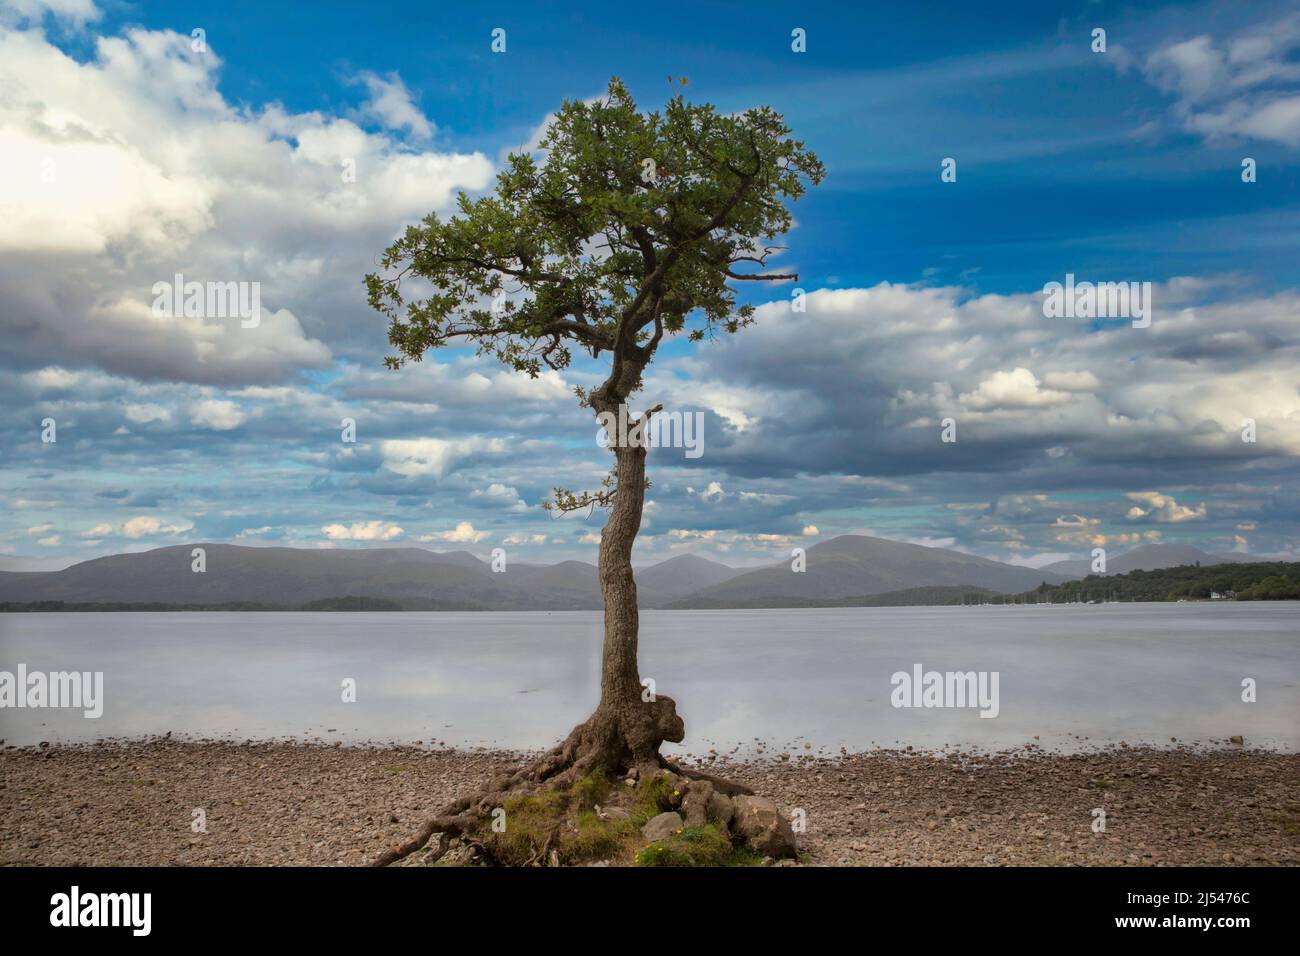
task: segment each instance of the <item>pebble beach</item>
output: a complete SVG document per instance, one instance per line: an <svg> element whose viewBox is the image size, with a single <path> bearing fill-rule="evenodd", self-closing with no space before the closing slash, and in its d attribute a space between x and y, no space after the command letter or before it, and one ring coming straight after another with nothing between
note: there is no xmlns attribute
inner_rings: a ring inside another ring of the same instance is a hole
<svg viewBox="0 0 1300 956"><path fill-rule="evenodd" d="M702 765L712 772L744 783L807 823L798 837L801 865L838 866L1080 866L1294 865L1300 862L1300 755L1240 747L1110 748L1078 753L1051 753L1032 746L1009 752L941 754L888 750L835 754L784 754L756 760L711 759ZM69 746L10 747L0 750L0 866L169 866L360 865L417 830L424 817L522 758L513 753L414 746L348 746L278 742L189 741L153 738Z"/></svg>

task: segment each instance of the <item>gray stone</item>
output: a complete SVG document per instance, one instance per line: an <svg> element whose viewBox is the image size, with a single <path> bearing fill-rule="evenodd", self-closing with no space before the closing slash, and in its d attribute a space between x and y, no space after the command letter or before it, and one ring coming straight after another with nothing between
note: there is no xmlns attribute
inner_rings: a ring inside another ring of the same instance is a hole
<svg viewBox="0 0 1300 956"><path fill-rule="evenodd" d="M710 800L714 794L713 786L708 781L693 781L682 798L681 809L686 825L694 827L704 825L708 820L708 810Z"/></svg>
<svg viewBox="0 0 1300 956"><path fill-rule="evenodd" d="M735 811L733 799L722 793L714 792L708 802L708 818L725 828L731 824Z"/></svg>
<svg viewBox="0 0 1300 956"><path fill-rule="evenodd" d="M643 826L641 831L643 838L650 842L665 839L683 827L684 822L680 814L674 811L669 811L658 815L652 818Z"/></svg>
<svg viewBox="0 0 1300 956"><path fill-rule="evenodd" d="M734 798L735 813L732 822L734 832L741 837L758 853L776 858L795 857L795 845L794 834L788 821L781 816L774 802L763 797L743 795Z"/></svg>

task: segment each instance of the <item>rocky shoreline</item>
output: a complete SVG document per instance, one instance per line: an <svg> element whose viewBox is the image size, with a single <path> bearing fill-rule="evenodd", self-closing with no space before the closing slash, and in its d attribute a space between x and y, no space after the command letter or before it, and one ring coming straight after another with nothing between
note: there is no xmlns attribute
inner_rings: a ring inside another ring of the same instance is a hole
<svg viewBox="0 0 1300 956"><path fill-rule="evenodd" d="M1120 748L1060 755L1032 747L1005 753L926 754L895 750L750 761L711 760L706 769L749 786L807 824L797 838L802 862L817 865L1300 865L1300 755L1248 749ZM519 759L515 754L418 746L350 747L281 742L148 740L0 750L0 865L361 865L384 849L411 836L429 812L483 783ZM1105 832L1094 832L1099 810L1104 812Z"/></svg>

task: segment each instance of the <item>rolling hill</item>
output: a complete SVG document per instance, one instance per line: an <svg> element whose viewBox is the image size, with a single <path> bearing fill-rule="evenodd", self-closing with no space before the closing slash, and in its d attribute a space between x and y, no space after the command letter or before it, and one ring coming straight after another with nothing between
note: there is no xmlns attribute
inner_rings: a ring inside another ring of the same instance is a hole
<svg viewBox="0 0 1300 956"><path fill-rule="evenodd" d="M674 608L777 607L791 604L833 604L847 599L923 587L966 586L1001 592L1028 590L1044 582L1057 584L1065 579L1052 573L1007 564L946 549L922 546L868 536L844 535L815 545L806 551L806 571L796 574L789 561L741 574L730 580L698 590L669 605Z"/></svg>
<svg viewBox="0 0 1300 956"><path fill-rule="evenodd" d="M0 572L0 602L15 604L45 602L187 606L255 605L260 607L342 609L361 607L443 610L541 610L596 609L602 605L594 564L569 560L550 565L511 563L501 574L467 551L437 553L418 548L328 549L255 548L207 542L98 558L52 572ZM842 536L808 548L806 572L793 574L787 562L760 569L739 569L692 555L681 555L636 571L641 606L691 608L835 605L889 592L916 590L918 602L927 589L963 587L1015 593L1066 578L953 551L861 536ZM206 572L191 571L193 547L206 549Z"/></svg>

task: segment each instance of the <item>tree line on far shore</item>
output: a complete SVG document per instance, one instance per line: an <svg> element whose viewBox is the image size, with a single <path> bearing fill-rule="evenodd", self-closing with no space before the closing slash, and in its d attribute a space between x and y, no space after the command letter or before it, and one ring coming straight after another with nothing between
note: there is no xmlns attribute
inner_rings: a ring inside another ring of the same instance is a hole
<svg viewBox="0 0 1300 956"><path fill-rule="evenodd" d="M992 598L991 603L1060 603L1120 601L1127 602L1197 600L1223 599L1230 600L1300 600L1300 562L1259 562L1237 564L1189 565L1153 570L1137 570L1121 575L1108 576L1090 575L1080 580L1057 585L1042 584L1035 590L1017 595L1003 595Z"/></svg>

